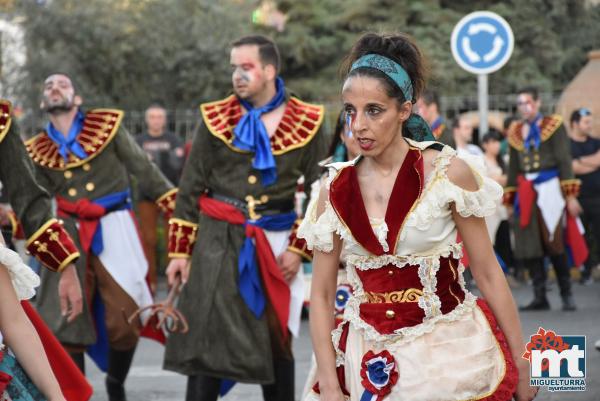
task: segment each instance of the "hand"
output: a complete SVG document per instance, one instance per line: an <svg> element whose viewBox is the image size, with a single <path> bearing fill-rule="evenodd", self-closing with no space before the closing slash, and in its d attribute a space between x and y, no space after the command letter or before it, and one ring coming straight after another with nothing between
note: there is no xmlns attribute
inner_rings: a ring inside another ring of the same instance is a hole
<svg viewBox="0 0 600 401"><path fill-rule="evenodd" d="M568 199L567 197L567 209L570 215L574 217L576 217L580 215L583 211L583 210L580 204L577 199L577 198L573 197L569 197Z"/></svg>
<svg viewBox="0 0 600 401"><path fill-rule="evenodd" d="M83 307L82 291L80 282L75 265L71 263L61 272L61 276L59 281L58 290L60 301L61 315L67 317L67 322L69 323L82 313Z"/></svg>
<svg viewBox="0 0 600 401"><path fill-rule="evenodd" d="M515 393L514 397L516 401L531 401L536 397L540 387L534 387L530 386L529 367L529 362L521 358L516 362L519 373L519 381L517 385L517 389Z"/></svg>
<svg viewBox="0 0 600 401"><path fill-rule="evenodd" d="M185 258L172 258L166 270L166 274L168 279L168 283L170 286L174 285L175 279L177 275L180 275L182 284L187 283L189 276L190 266L191 264L189 259Z"/></svg>
<svg viewBox="0 0 600 401"><path fill-rule="evenodd" d="M277 262L285 279L288 283L295 277L299 270L301 263L301 256L293 252L289 251L285 251L277 258Z"/></svg>
<svg viewBox="0 0 600 401"><path fill-rule="evenodd" d="M320 388L320 401L345 401L345 397L339 386L339 385L335 388L330 389L324 388Z"/></svg>

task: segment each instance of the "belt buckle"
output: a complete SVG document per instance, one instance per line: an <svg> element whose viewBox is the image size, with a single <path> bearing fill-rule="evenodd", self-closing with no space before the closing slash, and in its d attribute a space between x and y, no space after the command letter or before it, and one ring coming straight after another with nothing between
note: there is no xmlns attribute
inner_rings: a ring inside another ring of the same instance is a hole
<svg viewBox="0 0 600 401"><path fill-rule="evenodd" d="M247 209L250 220L255 221L261 218L263 216L256 213L256 207L264 204L268 202L269 198L267 195L262 195L259 199L255 198L251 195L246 195L245 199L247 203Z"/></svg>

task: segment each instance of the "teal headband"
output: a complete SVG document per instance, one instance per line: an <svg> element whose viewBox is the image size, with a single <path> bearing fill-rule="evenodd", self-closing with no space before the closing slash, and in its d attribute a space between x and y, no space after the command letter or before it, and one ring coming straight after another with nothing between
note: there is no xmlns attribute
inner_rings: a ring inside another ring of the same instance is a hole
<svg viewBox="0 0 600 401"><path fill-rule="evenodd" d="M413 89L412 84L407 72L401 65L386 57L376 54L368 54L361 57L353 63L350 71L363 67L372 68L380 71L387 75L401 90L406 100L411 101L413 100Z"/></svg>

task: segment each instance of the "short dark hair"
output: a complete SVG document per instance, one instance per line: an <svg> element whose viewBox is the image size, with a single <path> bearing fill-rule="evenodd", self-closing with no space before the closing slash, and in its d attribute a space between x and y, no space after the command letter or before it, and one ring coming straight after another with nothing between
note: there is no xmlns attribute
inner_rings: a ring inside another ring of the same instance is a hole
<svg viewBox="0 0 600 401"><path fill-rule="evenodd" d="M439 98L439 96L437 92L429 89L425 89L420 97L426 105L430 106L428 105L434 104L439 107L440 103Z"/></svg>
<svg viewBox="0 0 600 401"><path fill-rule="evenodd" d="M587 108L579 108L575 110L571 113L570 119L570 123L571 127L574 123L579 123L582 117L587 116L592 114L590 110Z"/></svg>
<svg viewBox="0 0 600 401"><path fill-rule="evenodd" d="M484 144L491 141L496 141L501 142L503 138L501 134L497 131L495 130L490 130L489 132L485 134L482 138L481 143Z"/></svg>
<svg viewBox="0 0 600 401"><path fill-rule="evenodd" d="M517 94L519 95L522 94L530 94L533 99L533 100L537 101L539 97L539 92L537 88L532 86L528 86L520 89Z"/></svg>
<svg viewBox="0 0 600 401"><path fill-rule="evenodd" d="M234 41L231 46L233 48L248 45L257 45L259 52L259 57L263 65L273 65L278 73L280 70L281 60L278 48L274 41L263 35L249 35L240 38Z"/></svg>
<svg viewBox="0 0 600 401"><path fill-rule="evenodd" d="M452 120L452 124L451 127L453 130L459 128L461 120L465 119L465 116L459 115Z"/></svg>
<svg viewBox="0 0 600 401"><path fill-rule="evenodd" d="M78 88L79 86L75 79L73 78L71 74L64 71L54 71L47 74L44 80L44 83L50 76L57 75L62 75L68 78L70 78L69 79L71 83L75 94L79 94Z"/></svg>

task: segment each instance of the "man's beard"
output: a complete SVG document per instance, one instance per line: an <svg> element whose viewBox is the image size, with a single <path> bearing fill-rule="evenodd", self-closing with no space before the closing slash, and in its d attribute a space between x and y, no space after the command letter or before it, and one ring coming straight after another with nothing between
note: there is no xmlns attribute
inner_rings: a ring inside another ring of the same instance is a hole
<svg viewBox="0 0 600 401"><path fill-rule="evenodd" d="M50 114L62 114L68 112L72 110L74 106L73 101L68 99L64 98L59 102L52 104L46 99L44 103L45 103L44 111Z"/></svg>

